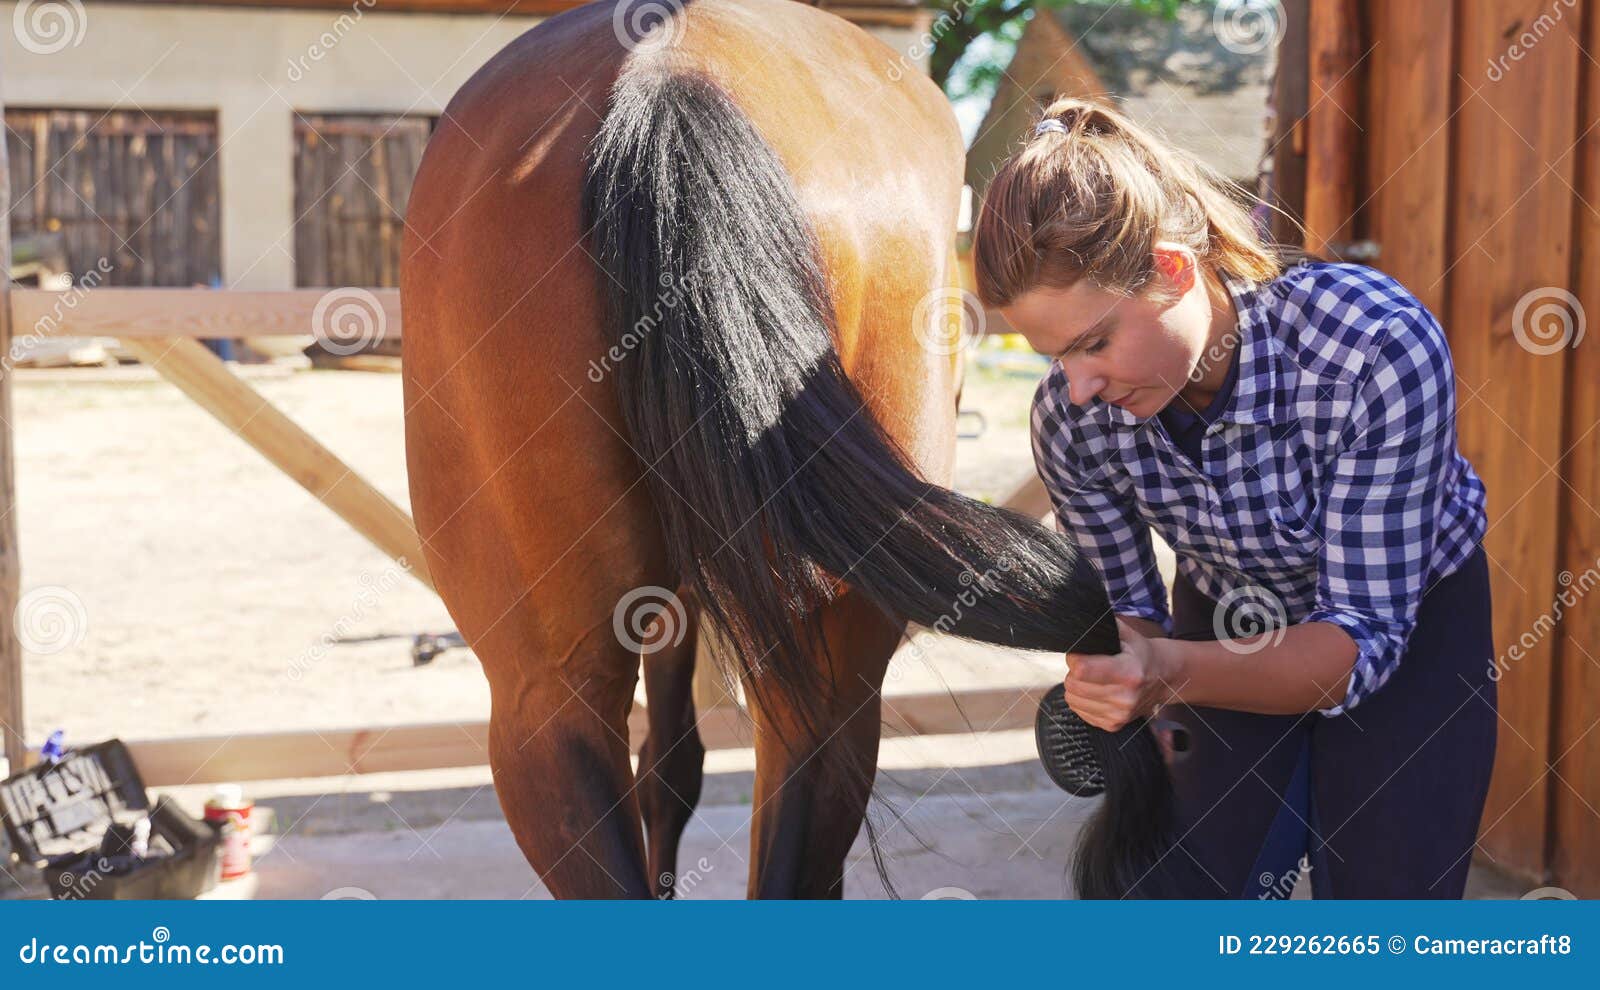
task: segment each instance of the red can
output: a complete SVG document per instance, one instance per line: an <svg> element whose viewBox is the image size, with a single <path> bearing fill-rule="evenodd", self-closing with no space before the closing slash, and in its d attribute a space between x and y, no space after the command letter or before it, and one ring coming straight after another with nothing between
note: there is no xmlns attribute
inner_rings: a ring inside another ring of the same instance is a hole
<svg viewBox="0 0 1600 990"><path fill-rule="evenodd" d="M204 807L204 820L221 825L221 863L220 880L231 880L248 875L251 870L251 823L254 803L244 797L240 786L236 784L224 784L218 786Z"/></svg>

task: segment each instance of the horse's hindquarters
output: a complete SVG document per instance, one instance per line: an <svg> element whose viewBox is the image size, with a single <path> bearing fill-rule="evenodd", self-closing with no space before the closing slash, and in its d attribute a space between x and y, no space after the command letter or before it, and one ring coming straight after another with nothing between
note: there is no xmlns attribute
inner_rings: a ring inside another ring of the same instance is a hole
<svg viewBox="0 0 1600 990"><path fill-rule="evenodd" d="M682 497L649 471L619 406L618 369L638 357L603 319L602 280L580 209L585 161L629 52L619 44L607 5L596 4L553 19L511 45L469 81L441 119L411 193L402 280L407 451L413 510L439 592L487 672L493 699L491 754L500 798L523 850L553 892L581 896L648 895L628 754L626 719L637 668L637 647L616 631L615 609L632 591L678 586L661 534L661 511ZM816 10L764 0L688 3L670 58L722 82L791 175L800 209L814 231L836 305L838 354L872 414L930 477L946 478L953 435L953 357L923 346L912 321L918 305L945 277L960 173L960 145L948 107L925 85L887 82L888 50ZM845 642L856 681L875 691L895 635L874 626L871 639ZM858 705L848 738L853 752L876 751L876 720L866 733ZM860 814L847 808L823 846L847 850ZM779 50L744 30L754 14L786 40ZM763 331L782 335L794 329L776 322Z"/></svg>

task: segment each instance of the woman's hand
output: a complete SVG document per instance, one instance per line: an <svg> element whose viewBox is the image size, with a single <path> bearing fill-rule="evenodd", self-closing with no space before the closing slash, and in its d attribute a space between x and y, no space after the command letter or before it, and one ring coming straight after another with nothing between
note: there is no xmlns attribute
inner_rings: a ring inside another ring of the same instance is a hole
<svg viewBox="0 0 1600 990"><path fill-rule="evenodd" d="M1147 637L1119 617L1117 621L1122 648L1115 656L1067 653L1068 672L1064 682L1067 700L1071 708L1089 724L1110 732L1116 731L1134 719L1151 715L1158 706L1177 700L1175 663L1159 645L1161 641Z"/></svg>

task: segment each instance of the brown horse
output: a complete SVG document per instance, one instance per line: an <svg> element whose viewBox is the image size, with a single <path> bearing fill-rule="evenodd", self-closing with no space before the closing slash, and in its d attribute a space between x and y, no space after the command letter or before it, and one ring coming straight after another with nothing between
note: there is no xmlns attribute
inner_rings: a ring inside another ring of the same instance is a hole
<svg viewBox="0 0 1600 990"><path fill-rule="evenodd" d="M698 622L712 623L747 691L758 759L748 889L752 896L835 897L868 801L880 732L879 686L908 619L991 641L1053 649L1117 646L1102 587L1067 542L1022 519L949 492L959 369L925 303L956 286L953 245L964 148L946 98L883 45L837 17L784 0L666 0L646 25L634 0L595 3L541 23L484 65L453 98L426 151L409 201L402 287L407 450L413 508L434 581L491 685L490 759L504 813L529 861L557 897L671 896L677 843L699 794L703 754L689 691ZM634 777L626 723L643 651L649 725Z"/></svg>

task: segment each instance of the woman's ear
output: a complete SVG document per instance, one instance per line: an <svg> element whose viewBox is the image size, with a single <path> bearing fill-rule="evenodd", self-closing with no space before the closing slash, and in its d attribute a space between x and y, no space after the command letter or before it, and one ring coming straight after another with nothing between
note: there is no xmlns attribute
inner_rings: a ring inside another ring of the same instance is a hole
<svg viewBox="0 0 1600 990"><path fill-rule="evenodd" d="M1160 244L1153 248L1153 256L1156 268L1167 282L1181 295L1187 293L1194 285L1198 276L1198 261L1193 252L1182 246L1170 244Z"/></svg>

